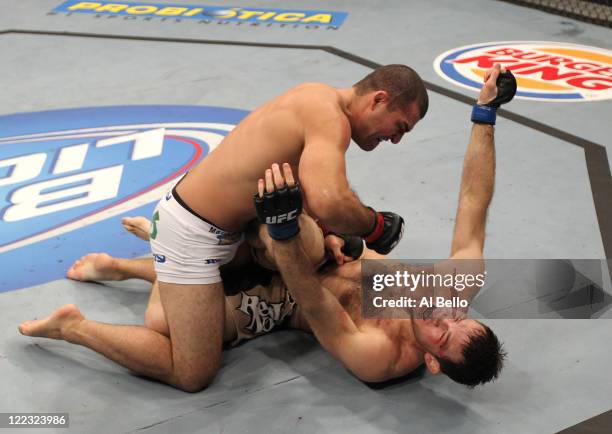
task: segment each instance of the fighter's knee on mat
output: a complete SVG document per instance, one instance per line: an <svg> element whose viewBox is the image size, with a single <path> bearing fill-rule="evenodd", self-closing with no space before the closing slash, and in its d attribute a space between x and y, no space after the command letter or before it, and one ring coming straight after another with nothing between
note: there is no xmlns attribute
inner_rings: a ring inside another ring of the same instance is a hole
<svg viewBox="0 0 612 434"><path fill-rule="evenodd" d="M209 369L197 371L194 370L182 372L176 375L175 386L181 390L191 393L196 393L202 391L211 384L217 373L218 369L218 365Z"/></svg>

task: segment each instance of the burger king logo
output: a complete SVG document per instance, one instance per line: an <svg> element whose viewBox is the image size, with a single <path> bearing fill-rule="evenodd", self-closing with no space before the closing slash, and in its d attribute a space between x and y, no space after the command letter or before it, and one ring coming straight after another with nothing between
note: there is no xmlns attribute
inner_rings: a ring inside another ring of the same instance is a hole
<svg viewBox="0 0 612 434"><path fill-rule="evenodd" d="M517 80L518 88L516 98L547 101L592 101L612 99L612 51L594 47L573 44L552 42L516 41L512 42L490 42L456 48L441 54L434 60L434 68L439 75L446 80L463 87L480 91L485 71L497 63L512 71Z"/></svg>

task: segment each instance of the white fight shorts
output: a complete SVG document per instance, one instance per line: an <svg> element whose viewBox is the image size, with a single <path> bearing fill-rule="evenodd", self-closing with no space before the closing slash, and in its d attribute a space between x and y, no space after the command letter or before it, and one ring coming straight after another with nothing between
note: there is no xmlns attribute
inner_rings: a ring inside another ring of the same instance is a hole
<svg viewBox="0 0 612 434"><path fill-rule="evenodd" d="M150 242L158 280L165 283L188 284L210 284L222 281L219 270L220 265L230 262L244 238L242 232L228 232L216 227L199 216L184 203L173 188L160 201L153 213L150 237Z"/></svg>

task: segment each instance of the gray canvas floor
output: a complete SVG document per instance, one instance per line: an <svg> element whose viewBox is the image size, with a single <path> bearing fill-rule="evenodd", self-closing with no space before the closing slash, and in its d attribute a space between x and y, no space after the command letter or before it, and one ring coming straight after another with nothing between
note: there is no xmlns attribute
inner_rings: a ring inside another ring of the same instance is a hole
<svg viewBox="0 0 612 434"><path fill-rule="evenodd" d="M372 388L353 378L306 334L280 331L224 353L222 370L212 386L199 394L187 394L135 376L88 350L59 342L24 338L16 332L19 321L43 316L59 305L75 302L91 320L141 325L148 293L146 285L136 281L114 287L61 280L0 294L0 370L2 389L0 412L70 412L71 427L60 432L89 433L274 432L553 433L611 409L612 320L486 320L502 339L510 356L504 373L496 383L470 391L444 378L418 373L411 379L382 388ZM140 104L220 105L248 110L302 81L323 81L336 86L348 86L371 70L367 67L320 50L111 39L12 32L0 35L0 115L62 108ZM79 32L113 35L332 46L381 64L405 63L414 67L427 81L474 98L476 94L445 82L430 66L437 55L452 48L484 41L560 41L611 49L612 30L497 1L475 0L460 3L452 1L372 1L294 1L278 3L259 0L231 2L236 6L324 9L350 13L340 30L267 27L257 28L168 22L109 20L87 15L47 15L60 2L51 0L4 1L12 13L0 14L0 31ZM591 191L583 148L502 118L497 125L497 186L488 221L486 258L606 258L605 248ZM370 155L351 149L346 157L351 185L374 207L393 210L406 218L407 230L393 257L403 258L445 257L449 250L463 157L469 133L468 105L430 91L430 110L425 120L397 146L388 145ZM558 104L515 100L507 109L602 146L612 155L612 101ZM601 316L612 318L612 308Z"/></svg>

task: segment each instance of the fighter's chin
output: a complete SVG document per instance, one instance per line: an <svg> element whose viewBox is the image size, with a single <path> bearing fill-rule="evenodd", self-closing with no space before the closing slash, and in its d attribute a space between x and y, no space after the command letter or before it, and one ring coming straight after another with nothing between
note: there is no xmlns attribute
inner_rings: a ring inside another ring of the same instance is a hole
<svg viewBox="0 0 612 434"><path fill-rule="evenodd" d="M369 152L373 150L377 147L379 143L378 140L366 140L362 141L356 141L357 145L363 150L367 152Z"/></svg>
<svg viewBox="0 0 612 434"><path fill-rule="evenodd" d="M428 348L433 345L435 345L435 343L440 337L440 331L433 324L433 320L413 320L413 326L414 336L417 342L424 347Z"/></svg>

